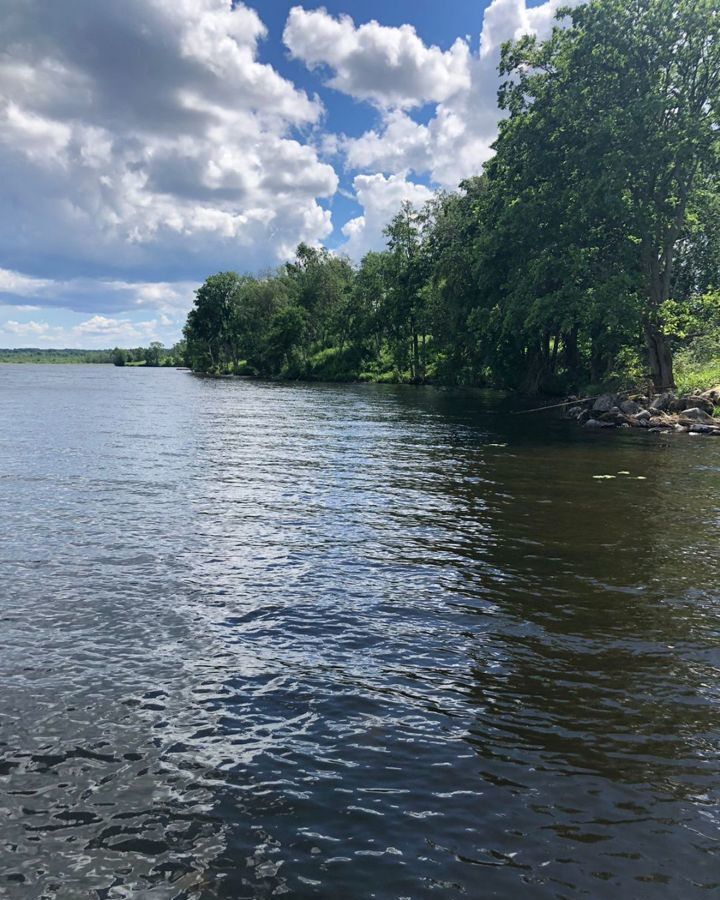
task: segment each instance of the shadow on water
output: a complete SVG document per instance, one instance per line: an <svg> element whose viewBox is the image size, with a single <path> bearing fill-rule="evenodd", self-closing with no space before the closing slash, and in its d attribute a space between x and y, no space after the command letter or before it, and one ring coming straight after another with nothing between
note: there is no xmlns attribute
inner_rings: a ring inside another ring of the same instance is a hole
<svg viewBox="0 0 720 900"><path fill-rule="evenodd" d="M0 723L0 801L6 820L0 870L13 897L203 898L320 897L611 897L703 896L718 885L718 525L720 521L720 441L649 435L591 435L542 416L510 416L503 401L489 394L386 387L314 386L201 381L176 373L88 369L82 372L25 370L0 383L10 427L0 442L0 500L11 513L0 561L6 586L0 663L7 688Z"/></svg>

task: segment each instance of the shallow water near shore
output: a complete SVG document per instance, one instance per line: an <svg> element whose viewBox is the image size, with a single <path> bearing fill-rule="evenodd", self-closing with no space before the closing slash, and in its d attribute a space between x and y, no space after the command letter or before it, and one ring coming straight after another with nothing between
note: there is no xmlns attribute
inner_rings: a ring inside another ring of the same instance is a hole
<svg viewBox="0 0 720 900"><path fill-rule="evenodd" d="M389 386L327 386L198 379L172 370L0 365L0 675L0 897L25 898L422 898L426 897L665 898L710 897L720 886L720 440L679 435L587 432L548 414L514 416L489 394Z"/></svg>

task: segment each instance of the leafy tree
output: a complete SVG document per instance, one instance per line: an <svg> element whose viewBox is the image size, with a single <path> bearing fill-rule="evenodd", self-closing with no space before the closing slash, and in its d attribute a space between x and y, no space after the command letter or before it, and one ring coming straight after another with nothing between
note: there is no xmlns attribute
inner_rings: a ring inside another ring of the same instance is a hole
<svg viewBox="0 0 720 900"><path fill-rule="evenodd" d="M120 367L125 367L127 360L127 355L125 350L116 347L112 352L112 361L115 366Z"/></svg>

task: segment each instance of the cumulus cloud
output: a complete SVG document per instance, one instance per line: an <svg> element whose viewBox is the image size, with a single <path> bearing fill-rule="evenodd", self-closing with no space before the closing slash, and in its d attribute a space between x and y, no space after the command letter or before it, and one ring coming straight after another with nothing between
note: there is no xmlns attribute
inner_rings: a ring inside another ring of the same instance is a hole
<svg viewBox="0 0 720 900"><path fill-rule="evenodd" d="M16 309L46 307L66 309L82 313L92 311L112 313L125 312L142 309L150 309L159 314L175 316L185 315L192 305L194 291L198 286L197 282L136 282L120 280L91 278L53 279L30 276L16 271L0 268L0 299L7 304L13 304Z"/></svg>
<svg viewBox="0 0 720 900"><path fill-rule="evenodd" d="M343 249L352 259L359 260L369 251L378 249L384 244L383 230L404 202L408 201L416 207L420 207L433 196L432 191L424 185L409 181L402 173L387 177L378 173L373 175L356 175L353 184L356 197L363 209L363 214L350 220L343 226L342 231L346 239Z"/></svg>
<svg viewBox="0 0 720 900"><path fill-rule="evenodd" d="M254 9L222 0L128 0L121 4L77 0L71 5L25 0L6 0L3 11L3 53L0 57L0 203L13 214L0 218L1 260L22 271L41 275L92 268L104 274L123 272L153 277L172 268L185 278L231 263L240 268L272 263L301 240L315 243L332 230L330 214L317 200L335 193L336 173L296 131L316 126L322 115L322 105L258 59L266 29Z"/></svg>
<svg viewBox="0 0 720 900"><path fill-rule="evenodd" d="M168 344L172 342L172 336L168 337L166 325L161 319L134 321L123 318L113 318L97 315L71 326L53 324L43 320L20 321L9 319L0 325L0 336L3 346L18 347L108 349L114 346L144 346L155 340Z"/></svg>
<svg viewBox="0 0 720 900"><path fill-rule="evenodd" d="M392 95L386 95L379 126L356 138L340 139L348 169L389 174L406 171L429 176L433 183L453 189L462 179L479 172L491 155L498 124L497 92L499 85L497 70L502 43L525 34L535 34L542 38L547 37L556 21L555 14L560 6L575 6L580 0L549 0L535 7L528 7L526 0L494 0L485 10L479 52L471 57L465 55L463 76L445 96L438 97L434 114L426 124L414 120L408 103L392 102ZM354 96L362 96L348 77L340 77L348 43L342 43L339 32L334 50L324 50L323 41L317 40L306 60L311 66L323 61L339 73L330 83ZM312 15L314 22L329 19L336 29L342 25L347 32L347 23L330 19L325 12L300 15L293 9L288 28L294 12L300 23ZM402 28L382 28L387 46L402 40ZM415 57L429 75L431 67L419 51ZM431 99L431 95L418 89L415 100ZM362 71L362 65L356 61L357 71ZM423 78L417 77L417 84L424 83Z"/></svg>
<svg viewBox="0 0 720 900"><path fill-rule="evenodd" d="M360 99L369 100L383 107L410 107L429 101L442 101L469 86L469 50L466 42L459 37L447 52L435 46L426 46L411 25L387 27L373 21L357 26L347 14L336 18L323 9L308 11L297 5L290 10L283 36L286 45L293 56L312 68L324 66L334 71L328 86Z"/></svg>
<svg viewBox="0 0 720 900"><path fill-rule="evenodd" d="M478 53L471 56L466 42L458 41L448 53L424 45L413 29L383 27L374 22L356 27L348 17L334 18L322 9L310 13L296 6L290 13L283 38L293 54L311 67L325 65L335 73L328 84L354 97L368 99L379 107L379 124L358 137L339 136L334 145L343 156L349 172L373 173L372 191L364 180L355 178L357 199L364 213L342 228L348 240L344 249L356 256L357 250L382 246L382 229L388 218L381 220L380 209L392 215L398 186L414 184L406 178L409 172L440 187L454 189L463 178L479 173L491 155L500 115L497 105L498 71L501 43L530 33L545 39L557 23L556 13L560 6L575 6L582 0L548 0L533 8L524 0L493 0L485 11ZM427 123L414 120L411 107L433 100L436 108ZM396 82L395 65L407 67L408 74ZM378 197L384 190L388 204L381 204Z"/></svg>

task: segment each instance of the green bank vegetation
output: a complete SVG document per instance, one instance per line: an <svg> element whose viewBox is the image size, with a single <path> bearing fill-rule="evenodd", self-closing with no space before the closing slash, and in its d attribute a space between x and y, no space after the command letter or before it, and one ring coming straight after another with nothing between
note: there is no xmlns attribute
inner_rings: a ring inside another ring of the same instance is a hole
<svg viewBox="0 0 720 900"><path fill-rule="evenodd" d="M89 364L111 363L111 350L106 350L16 348L18 349L0 349L0 363L36 363Z"/></svg>
<svg viewBox="0 0 720 900"><path fill-rule="evenodd" d="M117 366L146 366L151 367L184 365L185 345L180 343L167 350L160 342L152 342L149 346L130 349L117 348L104 350L22 348L14 349L0 349L0 363L69 364L113 364Z"/></svg>
<svg viewBox="0 0 720 900"><path fill-rule="evenodd" d="M387 249L367 254L358 267L326 250L300 244L295 261L261 277L225 272L212 276L199 289L185 329L187 363L197 372L246 374L297 379L402 381L495 385L528 393L555 392L651 381L657 389L717 380L720 339L720 16L716 0L593 0L577 9L560 11L567 21L544 43L527 36L502 48L500 104L505 112L492 158L479 175L462 183L456 192L438 193L422 210L405 204L386 228Z"/></svg>

